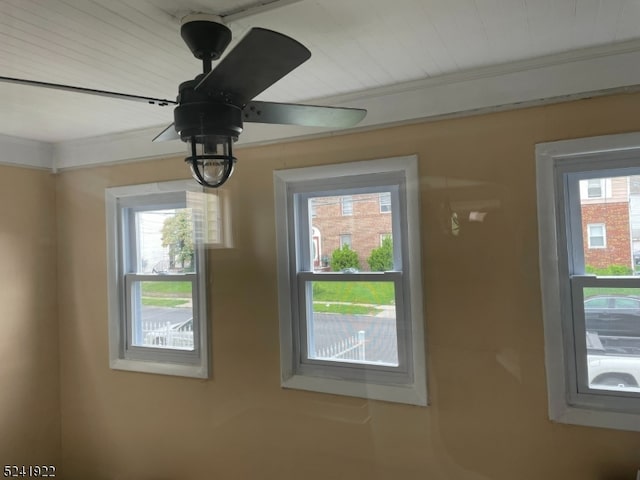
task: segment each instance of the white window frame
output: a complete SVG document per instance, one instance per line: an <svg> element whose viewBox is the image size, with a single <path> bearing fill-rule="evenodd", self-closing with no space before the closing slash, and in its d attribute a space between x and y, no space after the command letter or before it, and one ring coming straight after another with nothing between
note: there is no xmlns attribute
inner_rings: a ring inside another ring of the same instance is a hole
<svg viewBox="0 0 640 480"><path fill-rule="evenodd" d="M342 216L349 216L353 215L353 197L350 195L345 195L340 197L341 213Z"/></svg>
<svg viewBox="0 0 640 480"><path fill-rule="evenodd" d="M425 350L419 231L420 227L417 158L413 156L333 165L274 171L275 204L278 253L278 277L281 353L281 383L283 387L374 399L417 405L427 405ZM309 307L305 301L305 285L312 280L331 281L393 281L396 289L396 309L398 329L398 367L323 361L310 358L306 351L306 318ZM308 198L320 195L328 196L388 191L392 189L393 220L397 231L394 235L394 263L399 270L387 272L331 273L314 272L308 264L310 257L308 242L298 225L308 218Z"/></svg>
<svg viewBox="0 0 640 480"><path fill-rule="evenodd" d="M588 382L587 350L582 289L587 286L640 287L640 277L601 277L585 274L580 204L580 180L605 176L628 175L640 168L640 132L546 143L536 145L537 169L537 189L541 282L545 339L545 360L547 376L549 415L552 420L564 423L628 430L640 431L640 399L638 394L590 388Z"/></svg>
<svg viewBox="0 0 640 480"><path fill-rule="evenodd" d="M611 179L597 178L590 179L580 180L580 191L581 199L586 202L591 203L600 203L599 200L601 200L612 197L612 186ZM596 196L589 196L589 182L596 180L598 181L600 185L600 195Z"/></svg>
<svg viewBox="0 0 640 480"><path fill-rule="evenodd" d="M606 225L603 223L593 223L591 224L587 224L587 228L588 248L591 249L607 249L606 230ZM592 228L597 227L602 228L602 236L592 235ZM596 237L599 238L601 237L603 241L603 245L594 245L591 240Z"/></svg>
<svg viewBox="0 0 640 480"><path fill-rule="evenodd" d="M386 192L384 193L379 194L379 212L382 213L391 213L391 197ZM384 202L383 200L384 197Z"/></svg>
<svg viewBox="0 0 640 480"><path fill-rule="evenodd" d="M350 249L352 245L352 235L349 233L345 234L340 234L339 237L339 244L340 248L344 248L344 245L348 245Z"/></svg>
<svg viewBox="0 0 640 480"><path fill-rule="evenodd" d="M392 233L381 233L383 234L379 234L379 245L382 246L384 242L384 240L388 238L392 240L393 243L393 237Z"/></svg>
<svg viewBox="0 0 640 480"><path fill-rule="evenodd" d="M587 179L587 198L590 199L600 198L604 198L604 183L603 179ZM598 182L599 194L597 195L591 195L591 188L590 183L596 181Z"/></svg>
<svg viewBox="0 0 640 480"><path fill-rule="evenodd" d="M209 378L209 332L206 311L205 256L207 200L201 197L207 195L195 182L187 180L108 188L105 192L107 231L107 255L110 365L112 369L201 378ZM132 285L137 281L188 281L192 283L194 345L193 352L133 345L130 336ZM170 208L187 208L192 210L195 225L194 244L195 273L172 275L139 274L133 270L130 252L135 251L135 235L129 231L134 228L131 220L136 211Z"/></svg>

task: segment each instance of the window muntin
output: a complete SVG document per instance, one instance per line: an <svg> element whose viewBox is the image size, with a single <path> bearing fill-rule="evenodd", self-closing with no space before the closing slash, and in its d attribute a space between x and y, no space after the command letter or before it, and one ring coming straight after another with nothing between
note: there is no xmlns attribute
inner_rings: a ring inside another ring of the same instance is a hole
<svg viewBox="0 0 640 480"><path fill-rule="evenodd" d="M406 165L374 161L336 166L275 172L277 205L288 205L275 211L285 213L290 228L287 249L279 248L280 279L289 278L286 283L280 281L283 386L425 405L424 358L419 301L419 273L410 269L408 259L416 260L420 255L403 255L402 250L411 245L416 247L417 217L409 229L407 219L416 215L417 202L407 207L408 198L415 200L415 189L407 196ZM380 247L380 230L374 224L383 216L395 238L392 249L384 255L386 268L372 269L368 261L372 252ZM352 242L347 263L335 264L334 252L340 249L339 231L350 231ZM326 267L318 268L312 257L312 233L321 232L323 249L320 257L332 259ZM392 214L381 215L379 203L380 193L389 193ZM353 207L349 219L341 216L345 198L349 198ZM382 172L374 170L357 171L366 164L384 166ZM354 176L339 174L340 167L353 172ZM333 213L333 205L341 208ZM307 171L313 179L305 178ZM316 177L314 172L325 173Z"/></svg>
<svg viewBox="0 0 640 480"><path fill-rule="evenodd" d="M538 194L541 276L543 299L547 372L550 418L563 422L640 431L640 357L638 332L629 317L638 311L631 306L640 292L640 278L635 273L636 231L638 214L636 204L640 171L640 135L628 134L537 145L538 169ZM605 248L589 249L589 225L593 223L606 224ZM588 179L600 179L605 191L601 198L588 198L586 187Z"/></svg>
<svg viewBox="0 0 640 480"><path fill-rule="evenodd" d="M195 189L192 183L181 181L107 189L106 195L108 216L110 351L112 368L199 377L208 377L208 353L204 275L204 244L210 228L206 216L208 201L205 194Z"/></svg>

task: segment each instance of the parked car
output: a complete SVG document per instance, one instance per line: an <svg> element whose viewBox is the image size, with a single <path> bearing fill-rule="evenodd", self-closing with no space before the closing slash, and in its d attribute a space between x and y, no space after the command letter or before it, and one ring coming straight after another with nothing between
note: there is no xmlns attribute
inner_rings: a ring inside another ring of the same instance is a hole
<svg viewBox="0 0 640 480"><path fill-rule="evenodd" d="M589 383L592 388L600 388L610 390L622 390L627 391L640 392L640 357L626 356L598 355L588 355L588 367Z"/></svg>
<svg viewBox="0 0 640 480"><path fill-rule="evenodd" d="M640 393L640 354L612 354L610 349L604 344L596 333L591 332L587 332L586 337L588 378L590 387L596 389L616 390L636 392ZM635 351L631 350L620 349L620 351Z"/></svg>
<svg viewBox="0 0 640 480"><path fill-rule="evenodd" d="M586 330L597 333L600 336L640 337L640 297L620 295L597 295L585 299L584 303L586 326Z"/></svg>

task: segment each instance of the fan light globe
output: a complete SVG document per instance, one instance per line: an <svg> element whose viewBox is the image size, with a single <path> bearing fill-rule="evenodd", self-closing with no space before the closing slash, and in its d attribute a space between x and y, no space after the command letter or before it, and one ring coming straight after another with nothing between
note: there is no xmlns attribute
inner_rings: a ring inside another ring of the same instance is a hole
<svg viewBox="0 0 640 480"><path fill-rule="evenodd" d="M211 188L216 188L221 186L226 182L233 172L236 160L232 152L232 146L234 139L230 137L204 136L198 137L193 136L188 143L191 155L184 160L190 165L192 175L197 182L203 186Z"/></svg>

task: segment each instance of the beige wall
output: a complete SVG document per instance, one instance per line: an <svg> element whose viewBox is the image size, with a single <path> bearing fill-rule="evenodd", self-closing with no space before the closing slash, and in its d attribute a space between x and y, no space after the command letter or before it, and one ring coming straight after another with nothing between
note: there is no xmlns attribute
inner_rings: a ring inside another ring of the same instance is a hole
<svg viewBox="0 0 640 480"><path fill-rule="evenodd" d="M12 167L0 166L0 306L0 465L59 465L60 457L59 357L58 340L56 284L55 205L55 179L49 172Z"/></svg>
<svg viewBox="0 0 640 480"><path fill-rule="evenodd" d="M211 251L209 303L213 319L213 378L207 381L109 370L108 366L104 187L187 177L183 160L175 159L63 172L58 182L62 437L65 479L380 479L419 479L508 480L632 478L640 462L640 433L552 424L547 415L538 261L534 145L538 142L640 130L640 95L592 99L571 103L238 151L238 169L226 187L233 201L234 249ZM420 158L424 289L428 340L430 407L424 408L282 389L279 385L279 352L272 172L276 169L414 154ZM458 239L447 234L443 206L446 200L471 208L482 203L493 209L484 223L464 226Z"/></svg>

